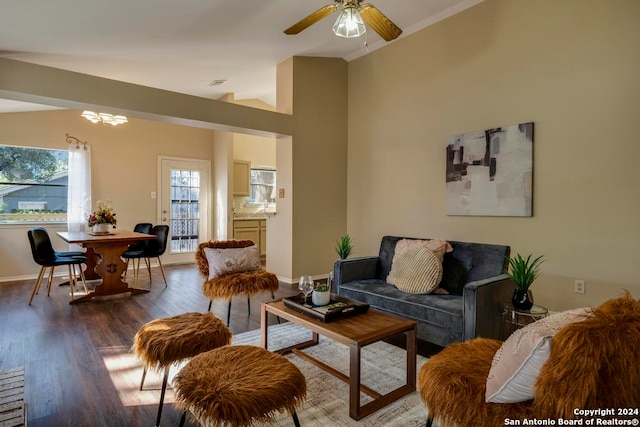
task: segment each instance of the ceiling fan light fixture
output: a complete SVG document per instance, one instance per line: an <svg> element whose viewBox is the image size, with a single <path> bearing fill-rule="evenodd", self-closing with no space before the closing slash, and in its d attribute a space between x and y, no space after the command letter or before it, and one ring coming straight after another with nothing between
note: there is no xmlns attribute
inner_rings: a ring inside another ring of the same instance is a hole
<svg viewBox="0 0 640 427"><path fill-rule="evenodd" d="M351 38L359 37L366 32L366 28L361 16L357 9L354 5L346 5L338 17L333 27L334 34L341 37Z"/></svg>

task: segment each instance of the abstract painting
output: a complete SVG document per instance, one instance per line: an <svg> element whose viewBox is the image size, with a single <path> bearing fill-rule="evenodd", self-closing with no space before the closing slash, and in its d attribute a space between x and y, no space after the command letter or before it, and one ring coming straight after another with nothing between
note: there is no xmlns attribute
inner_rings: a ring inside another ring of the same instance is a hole
<svg viewBox="0 0 640 427"><path fill-rule="evenodd" d="M450 136L447 143L446 159L446 215L494 216L532 216L533 156L533 122Z"/></svg>

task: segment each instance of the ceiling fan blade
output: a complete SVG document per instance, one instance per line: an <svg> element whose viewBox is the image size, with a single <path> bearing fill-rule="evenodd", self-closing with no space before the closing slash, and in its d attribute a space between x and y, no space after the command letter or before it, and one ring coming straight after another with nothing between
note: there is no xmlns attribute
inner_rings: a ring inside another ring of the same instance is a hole
<svg viewBox="0 0 640 427"><path fill-rule="evenodd" d="M362 3L358 10L365 23L375 30L381 37L387 41L395 40L403 31L374 6L368 3Z"/></svg>
<svg viewBox="0 0 640 427"><path fill-rule="evenodd" d="M339 9L339 3L327 5L314 12L301 20L283 32L288 35L292 35L297 34L305 29L310 26L314 24L323 18L333 13Z"/></svg>

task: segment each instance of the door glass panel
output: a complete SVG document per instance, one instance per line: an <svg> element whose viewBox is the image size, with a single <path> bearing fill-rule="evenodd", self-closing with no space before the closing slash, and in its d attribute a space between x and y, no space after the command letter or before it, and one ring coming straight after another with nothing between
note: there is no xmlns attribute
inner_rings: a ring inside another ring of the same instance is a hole
<svg viewBox="0 0 640 427"><path fill-rule="evenodd" d="M199 171L171 169L171 173L171 236L171 253L190 252L194 252L197 248L199 241L200 218L199 213L200 175Z"/></svg>

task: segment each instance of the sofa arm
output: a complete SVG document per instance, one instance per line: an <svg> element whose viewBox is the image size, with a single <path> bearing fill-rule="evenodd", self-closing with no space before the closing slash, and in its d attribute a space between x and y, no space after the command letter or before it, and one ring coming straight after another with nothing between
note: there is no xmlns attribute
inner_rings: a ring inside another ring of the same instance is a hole
<svg viewBox="0 0 640 427"><path fill-rule="evenodd" d="M501 339L501 326L503 306L511 301L514 289L514 285L506 274L502 274L494 277L467 283L463 289L464 311L464 332L463 339L467 340L478 337Z"/></svg>
<svg viewBox="0 0 640 427"><path fill-rule="evenodd" d="M334 279L332 292L338 294L341 284L356 280L374 279L377 278L378 262L378 257L360 257L358 258L343 259L335 262L334 267Z"/></svg>

